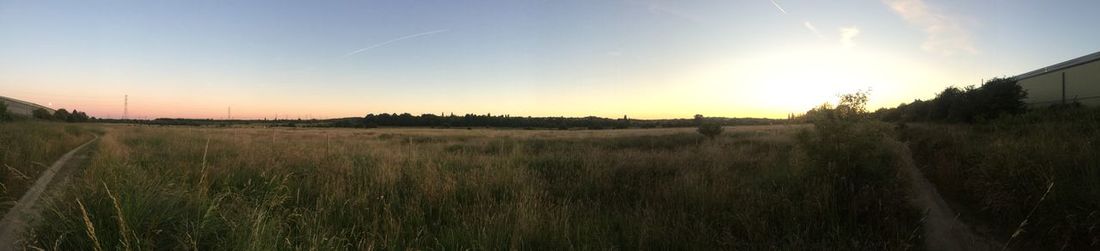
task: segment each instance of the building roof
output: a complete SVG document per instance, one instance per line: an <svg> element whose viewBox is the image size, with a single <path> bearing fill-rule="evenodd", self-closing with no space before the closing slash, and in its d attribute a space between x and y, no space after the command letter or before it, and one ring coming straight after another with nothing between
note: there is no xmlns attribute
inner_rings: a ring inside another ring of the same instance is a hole
<svg viewBox="0 0 1100 251"><path fill-rule="evenodd" d="M0 96L0 102L5 102L8 106L8 111L15 114L25 115L29 116L32 115L33 110L40 109L45 109L52 114L55 110L51 108L30 102L25 101L3 96Z"/></svg>
<svg viewBox="0 0 1100 251"><path fill-rule="evenodd" d="M1090 54L1080 57L1056 64L1042 68L1018 75L1012 78L1015 80L1021 80L1041 75L1050 72L1058 71L1080 65L1090 63L1095 61L1100 60L1100 52Z"/></svg>

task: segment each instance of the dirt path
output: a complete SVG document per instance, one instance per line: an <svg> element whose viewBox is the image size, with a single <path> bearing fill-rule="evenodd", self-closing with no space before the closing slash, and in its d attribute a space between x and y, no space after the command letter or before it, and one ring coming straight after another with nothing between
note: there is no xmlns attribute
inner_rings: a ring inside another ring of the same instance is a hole
<svg viewBox="0 0 1100 251"><path fill-rule="evenodd" d="M923 228L926 248L930 250L1000 250L1001 245L990 239L976 234L964 223L958 220L958 216L949 206L940 195L934 185L928 181L915 165L909 148L906 144L891 139L888 143L901 159L899 161L899 167L910 181L910 189L912 193L909 200L912 205L923 210L925 214L924 224Z"/></svg>
<svg viewBox="0 0 1100 251"><path fill-rule="evenodd" d="M98 140L98 135L93 139L75 148L62 156L40 175L38 179L8 212L4 216L0 223L0 250L16 250L21 244L19 243L26 227L32 223L38 215L38 211L39 207L36 206L39 198L54 181L56 176L60 173L67 174L85 164L90 157L90 150L89 146Z"/></svg>

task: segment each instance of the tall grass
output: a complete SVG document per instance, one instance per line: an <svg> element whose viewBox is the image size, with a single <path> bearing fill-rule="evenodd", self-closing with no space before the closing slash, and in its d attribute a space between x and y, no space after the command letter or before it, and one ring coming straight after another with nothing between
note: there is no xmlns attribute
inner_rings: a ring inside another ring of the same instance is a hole
<svg viewBox="0 0 1100 251"><path fill-rule="evenodd" d="M5 213L26 191L37 179L39 175L49 167L55 160L68 151L92 138L92 129L85 125L78 125L58 123L19 121L20 122L0 123L0 214Z"/></svg>
<svg viewBox="0 0 1100 251"><path fill-rule="evenodd" d="M1013 237L1010 248L1086 250L1100 248L1100 151L1100 109L1075 109L1071 110L1041 110L973 126L933 125L914 125L902 132L912 147L915 159L928 177L944 195L954 201L978 222L988 225L990 232L1003 240Z"/></svg>
<svg viewBox="0 0 1100 251"><path fill-rule="evenodd" d="M710 141L689 130L605 132L461 130L214 129L130 127L110 128L88 170L67 189L53 195L42 223L34 229L32 245L46 249L77 250L99 246L105 249L221 249L246 250L353 249L826 249L904 249L920 241L907 238L918 220L897 199L896 189L877 183L891 178L883 175L873 184L853 185L822 176L818 168L846 164L814 159L815 151L793 137L799 129L733 130ZM845 160L890 167L887 159L857 157ZM825 171L839 174L849 169Z"/></svg>

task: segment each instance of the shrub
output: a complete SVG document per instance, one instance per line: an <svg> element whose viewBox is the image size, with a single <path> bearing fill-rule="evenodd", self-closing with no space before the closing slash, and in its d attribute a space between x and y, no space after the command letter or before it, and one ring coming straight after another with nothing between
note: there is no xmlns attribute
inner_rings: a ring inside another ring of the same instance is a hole
<svg viewBox="0 0 1100 251"><path fill-rule="evenodd" d="M53 115L47 110L43 108L38 108L40 109L37 109L32 112L32 116L37 119L48 120L53 120Z"/></svg>
<svg viewBox="0 0 1100 251"><path fill-rule="evenodd" d="M722 133L723 129L720 124L712 123L703 123L698 127L697 132L711 139L713 139L718 135Z"/></svg>
<svg viewBox="0 0 1100 251"><path fill-rule="evenodd" d="M918 223L918 212L907 206L905 189L902 181L897 178L896 156L884 142L883 138L890 126L881 122L866 120L867 114L865 107L868 100L868 93L860 91L852 94L841 95L839 104L835 108L826 103L808 112L806 117L814 123L814 129L802 131L798 136L799 147L803 149L811 164L802 182L822 185L814 187L815 191L805 191L806 195L827 194L821 198L823 204L836 206L833 218L823 219L838 222L822 222L826 225L834 225L846 232L869 236L873 239L886 240L895 240L895 242L869 244L855 249L896 249L908 245L903 241L909 234L904 226ZM871 223L847 225L843 222L865 222L872 218Z"/></svg>
<svg viewBox="0 0 1100 251"><path fill-rule="evenodd" d="M0 101L0 122L9 121L13 119L11 117L7 110L7 104L4 102Z"/></svg>

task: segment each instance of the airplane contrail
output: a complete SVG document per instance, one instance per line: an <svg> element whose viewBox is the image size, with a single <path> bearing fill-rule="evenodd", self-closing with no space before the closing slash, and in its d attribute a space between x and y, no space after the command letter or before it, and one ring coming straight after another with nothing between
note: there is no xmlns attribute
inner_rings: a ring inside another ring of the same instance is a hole
<svg viewBox="0 0 1100 251"><path fill-rule="evenodd" d="M437 30L408 35L389 40L384 42L365 47L351 52L343 56L348 57L371 50L377 48L385 46L389 44L408 39L440 33L448 31L449 30L444 29L440 30Z"/></svg>
<svg viewBox="0 0 1100 251"><path fill-rule="evenodd" d="M810 22L808 21L803 22L804 26L805 27L812 32L818 37L821 38L825 38L821 32Z"/></svg>
<svg viewBox="0 0 1100 251"><path fill-rule="evenodd" d="M775 0L769 0L776 8L784 14L787 14L787 11L780 6Z"/></svg>

